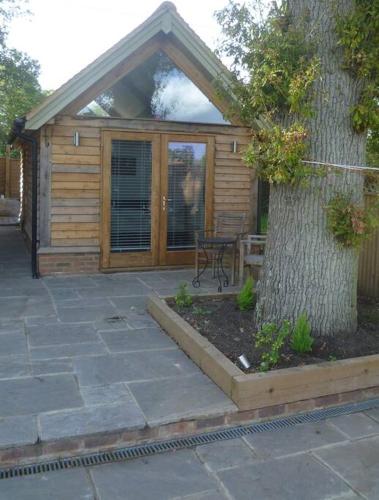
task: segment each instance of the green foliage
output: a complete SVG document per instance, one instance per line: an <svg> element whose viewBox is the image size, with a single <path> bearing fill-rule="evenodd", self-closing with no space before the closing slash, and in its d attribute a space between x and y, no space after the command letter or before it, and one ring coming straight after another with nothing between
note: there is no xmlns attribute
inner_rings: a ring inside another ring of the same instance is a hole
<svg viewBox="0 0 379 500"><path fill-rule="evenodd" d="M25 115L30 109L40 102L44 95L39 84L38 79L40 69L38 63L27 55L17 50L8 48L6 44L7 26L10 20L15 16L23 13L20 7L20 2L16 2L11 0L0 0L0 145L6 142L12 125L15 118Z"/></svg>
<svg viewBox="0 0 379 500"><path fill-rule="evenodd" d="M312 172L312 168L301 162L308 150L308 146L306 141L307 133L304 127L301 124L297 123L287 129L283 129L278 126L273 126L269 129L263 129L255 134L249 147L244 157L246 164L252 167L256 167L258 173L261 178L273 184L304 184L309 176Z"/></svg>
<svg viewBox="0 0 379 500"><path fill-rule="evenodd" d="M193 301L191 296L188 291L187 287L187 283L181 283L179 286L178 292L175 297L174 299L177 306L181 308L186 308L191 306Z"/></svg>
<svg viewBox="0 0 379 500"><path fill-rule="evenodd" d="M253 278L250 275L246 280L244 286L236 297L236 301L238 306L241 311L245 311L253 308L255 295L253 290L254 282Z"/></svg>
<svg viewBox="0 0 379 500"><path fill-rule="evenodd" d="M326 207L328 228L333 234L338 243L347 248L359 248L362 242L370 236L379 223L377 215L377 208L375 205L366 209L358 206L351 201L351 197L340 193L331 199Z"/></svg>
<svg viewBox="0 0 379 500"><path fill-rule="evenodd" d="M263 348L263 351L261 355L261 361L259 369L261 371L268 371L278 363L285 341L290 334L291 329L291 325L289 321L285 320L279 328L275 323L265 323L260 331L256 333L255 342L255 348Z"/></svg>
<svg viewBox="0 0 379 500"><path fill-rule="evenodd" d="M319 60L316 56L314 46L306 38L303 27L292 25L286 7L286 1L281 8L275 4L265 21L261 23L254 21L254 15L245 7L230 1L228 6L216 14L225 36L221 51L234 60L235 80L232 91L238 102L236 111L246 125L254 125L257 120L265 125L263 129L255 135L245 158L246 165L256 167L261 178L273 183L305 184L304 179L310 175L312 169L301 163L308 151L307 138L307 131L302 122L312 114L313 84L319 74ZM280 118L286 115L293 115L292 126L279 126ZM237 68L240 62L241 69Z"/></svg>
<svg viewBox="0 0 379 500"><path fill-rule="evenodd" d="M295 324L291 337L291 348L295 351L299 353L305 353L311 351L314 340L311 335L311 327L307 317L306 313L302 313L298 318Z"/></svg>
<svg viewBox="0 0 379 500"><path fill-rule="evenodd" d="M363 86L360 103L352 109L352 120L354 129L358 132L364 132L368 128L379 129L379 111L378 107L379 89L379 0L355 0L355 9L347 15L339 17L337 24L337 32L339 39L339 44L344 50L344 65L354 76L358 78Z"/></svg>

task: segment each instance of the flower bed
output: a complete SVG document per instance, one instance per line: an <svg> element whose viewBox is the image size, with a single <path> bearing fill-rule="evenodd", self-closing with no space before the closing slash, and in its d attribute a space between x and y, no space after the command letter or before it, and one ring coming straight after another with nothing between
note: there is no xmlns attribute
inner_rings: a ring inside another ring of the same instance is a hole
<svg viewBox="0 0 379 500"><path fill-rule="evenodd" d="M364 355L359 357L330 361L317 362L313 364L307 364L303 362L297 366L273 370L263 373L245 373L209 341L206 337L202 335L187 321L171 308L165 300L154 297L150 297L148 305L149 311L162 327L200 367L208 376L228 394L241 410L253 409L333 395L379 386L379 354ZM224 324L232 322L224 316Z"/></svg>

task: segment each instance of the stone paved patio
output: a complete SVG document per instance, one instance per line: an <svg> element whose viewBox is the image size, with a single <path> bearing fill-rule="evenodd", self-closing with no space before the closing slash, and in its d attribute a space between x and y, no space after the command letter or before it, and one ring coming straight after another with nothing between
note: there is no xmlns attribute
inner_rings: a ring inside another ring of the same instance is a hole
<svg viewBox="0 0 379 500"><path fill-rule="evenodd" d="M236 500L343 500L364 499L375 500L379 498L379 409L366 412L340 416L315 424L304 424L278 431L267 432L245 438L219 442L198 447L135 460L99 466L86 469L69 470L0 481L0 500L94 499L101 500L169 500L219 500L223 499Z"/></svg>
<svg viewBox="0 0 379 500"><path fill-rule="evenodd" d="M154 293L165 295L175 293L180 282L191 280L193 270L106 274L88 276L56 277L34 280L30 277L29 255L26 251L20 232L14 227L0 227L0 447L32 444L39 440L44 441L120 429L133 430L177 421L185 418L215 416L236 410L235 406L214 383L210 381L158 326L145 310L145 302L148 295ZM217 284L213 280L205 279L200 291L216 292Z"/></svg>

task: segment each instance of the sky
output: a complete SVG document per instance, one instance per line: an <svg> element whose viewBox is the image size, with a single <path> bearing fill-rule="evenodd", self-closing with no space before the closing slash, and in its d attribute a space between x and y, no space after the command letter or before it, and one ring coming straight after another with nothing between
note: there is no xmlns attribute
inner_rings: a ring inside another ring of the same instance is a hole
<svg viewBox="0 0 379 500"><path fill-rule="evenodd" d="M28 7L31 15L18 18L12 21L7 45L25 52L40 63L41 69L40 82L43 89L52 90L57 88L145 20L162 2L158 0L29 0ZM215 49L220 31L213 14L215 10L220 10L227 4L227 0L174 0L179 13L211 49Z"/></svg>

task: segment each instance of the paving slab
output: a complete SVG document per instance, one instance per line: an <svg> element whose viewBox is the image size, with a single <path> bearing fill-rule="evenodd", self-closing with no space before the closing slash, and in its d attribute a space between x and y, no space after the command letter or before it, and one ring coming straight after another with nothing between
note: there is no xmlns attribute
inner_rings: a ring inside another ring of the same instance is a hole
<svg viewBox="0 0 379 500"><path fill-rule="evenodd" d="M52 359L69 358L73 359L78 357L99 355L107 353L107 350L103 342L92 342L90 343L82 343L63 345L48 346L40 347L30 348L30 357L32 361Z"/></svg>
<svg viewBox="0 0 379 500"><path fill-rule="evenodd" d="M126 321L130 329L136 329L154 327L158 327L158 323L147 313L135 312L128 312Z"/></svg>
<svg viewBox="0 0 379 500"><path fill-rule="evenodd" d="M0 357L14 355L22 355L27 353L27 341L25 335L18 335L14 333L10 333L8 334L2 334L0 344Z"/></svg>
<svg viewBox="0 0 379 500"><path fill-rule="evenodd" d="M77 374L80 385L84 386L93 385L103 385L118 382L126 382L159 379L170 377L174 377L177 379L181 376L186 376L200 371L198 367L191 361L179 349L174 350L157 350L153 352L145 351L139 352L78 358L74 362L74 368Z"/></svg>
<svg viewBox="0 0 379 500"><path fill-rule="evenodd" d="M101 305L85 305L77 307L64 307L60 305L57 308L57 314L60 321L64 323L75 323L92 322L117 315L117 310L110 303L106 304Z"/></svg>
<svg viewBox="0 0 379 500"><path fill-rule="evenodd" d="M55 359L51 360L31 361L31 370L33 375L57 374L60 373L73 373L73 365L72 360L68 359Z"/></svg>
<svg viewBox="0 0 379 500"><path fill-rule="evenodd" d="M200 495L196 498L201 498L200 494L217 489L217 482L209 476L199 461L191 450L179 451L132 461L92 468L90 472L100 500L110 499L115 500L163 500L188 495Z"/></svg>
<svg viewBox="0 0 379 500"><path fill-rule="evenodd" d="M223 469L245 465L256 462L257 458L253 451L247 445L242 439L232 439L228 440L220 441L196 447L196 453L202 462L206 464L212 471L219 471Z"/></svg>
<svg viewBox="0 0 379 500"><path fill-rule="evenodd" d="M24 324L23 320L15 320L9 319L11 320L0 320L0 335L9 333L13 332L18 333L24 332Z"/></svg>
<svg viewBox="0 0 379 500"><path fill-rule="evenodd" d="M72 300L79 299L80 297L79 293L75 289L71 288L56 288L54 287L49 289L51 295L53 299L57 304L61 301L68 300Z"/></svg>
<svg viewBox="0 0 379 500"><path fill-rule="evenodd" d="M103 340L111 352L118 352L139 351L155 349L176 349L177 345L164 333L159 328L154 327L150 328L145 328L134 330L121 330L109 332L103 332L100 334Z"/></svg>
<svg viewBox="0 0 379 500"><path fill-rule="evenodd" d="M379 423L362 413L353 413L355 414L344 415L333 418L328 421L336 427L350 438L359 438L375 434L379 434Z"/></svg>
<svg viewBox="0 0 379 500"><path fill-rule="evenodd" d="M236 405L207 377L202 372L198 373L191 376L174 378L163 380L154 380L146 382L134 383L128 383L129 387L146 417L149 425L153 426L187 418L193 418L201 416L214 416L235 411L237 411Z"/></svg>
<svg viewBox="0 0 379 500"><path fill-rule="evenodd" d="M135 297L114 297L110 299L112 303L120 313L126 314L135 311L143 312L146 311L147 296L139 296Z"/></svg>
<svg viewBox="0 0 379 500"><path fill-rule="evenodd" d="M15 356L1 357L0 360L0 379L8 378L23 377L27 376L31 374L31 369L29 361L27 355L19 355ZM0 339L0 350L1 348L1 337Z"/></svg>
<svg viewBox="0 0 379 500"><path fill-rule="evenodd" d="M126 402L131 400L132 396L130 391L126 385L122 383L115 383L102 386L88 386L80 388L80 392L86 406L90 406L107 405Z"/></svg>
<svg viewBox="0 0 379 500"><path fill-rule="evenodd" d="M379 498L379 437L372 437L334 446L321 450L314 451L315 456L318 457L332 469L342 476L355 490L366 498L373 499Z"/></svg>
<svg viewBox="0 0 379 500"><path fill-rule="evenodd" d="M305 454L279 459L272 459L264 462L222 471L217 474L232 498L236 500L256 499L263 500L269 499L292 500L323 500L335 498L339 498L343 495L350 495L352 492L345 482L311 457Z"/></svg>
<svg viewBox="0 0 379 500"><path fill-rule="evenodd" d="M74 500L94 500L94 493L85 469L77 469L75 470L68 470L43 474L3 480L0 481L0 500L66 500L70 499Z"/></svg>
<svg viewBox="0 0 379 500"><path fill-rule="evenodd" d="M19 446L37 443L38 436L37 421L35 417L27 416L15 416L3 418L0 418L0 447Z"/></svg>
<svg viewBox="0 0 379 500"><path fill-rule="evenodd" d="M265 432L248 435L243 438L254 450L258 456L263 458L274 457L279 457L297 453L339 442L346 441L347 439L346 435L342 433L326 422L322 421L317 423L299 424L299 425L271 432Z"/></svg>
<svg viewBox="0 0 379 500"><path fill-rule="evenodd" d="M68 408L82 407L83 403L77 384L73 376L69 375L55 375L51 376L28 377L16 379L0 380L0 417L31 414Z"/></svg>
<svg viewBox="0 0 379 500"><path fill-rule="evenodd" d="M29 341L31 347L37 347L50 345L71 344L91 342L98 342L101 340L92 325L65 324L55 323L56 324L33 326L28 326L26 331Z"/></svg>
<svg viewBox="0 0 379 500"><path fill-rule="evenodd" d="M78 291L81 297L85 298L88 297L92 298L99 297L124 297L145 296L151 293L151 289L141 283L137 284L133 282L129 283L120 281L119 282L115 282L105 286L99 286L95 289L84 289L78 288Z"/></svg>
<svg viewBox="0 0 379 500"><path fill-rule="evenodd" d="M379 422L379 408L378 408L367 411L366 413L369 417L373 419L377 422Z"/></svg>
<svg viewBox="0 0 379 500"><path fill-rule="evenodd" d="M142 429L147 425L145 419L140 409L133 399L129 397L128 402L116 405L95 406L72 411L66 411L56 412L49 414L43 414L39 416L40 430L41 440L53 440L66 437L71 437L91 434L121 429L131 430Z"/></svg>
<svg viewBox="0 0 379 500"><path fill-rule="evenodd" d="M56 288L61 289L66 288L70 289L85 288L97 288L97 284L91 277L85 276L79 276L71 275L73 276L51 277L46 277L43 281L46 286L50 289Z"/></svg>

